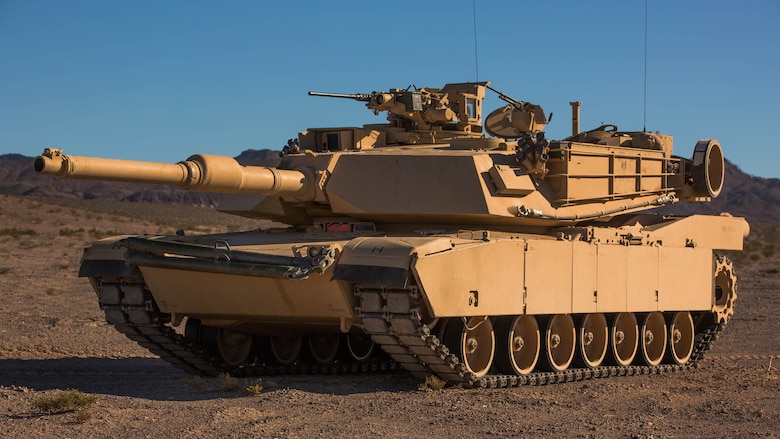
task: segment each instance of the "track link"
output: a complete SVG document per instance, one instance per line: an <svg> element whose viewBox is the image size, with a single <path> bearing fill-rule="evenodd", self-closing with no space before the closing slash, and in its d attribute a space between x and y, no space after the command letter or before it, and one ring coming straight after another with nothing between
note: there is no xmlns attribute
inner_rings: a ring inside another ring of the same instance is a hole
<svg viewBox="0 0 780 439"><path fill-rule="evenodd" d="M467 369L422 320L418 291L415 287L404 289L369 287L354 287L360 304L356 311L363 323L363 328L390 358L378 357L361 363L338 361L323 365L316 365L299 362L289 365L265 364L255 357L240 366L229 366L213 353L190 342L168 325L171 317L159 310L142 278L138 277L92 279L107 321L127 337L182 371L191 374L214 376L224 373L239 377L298 374L330 374L388 372L403 369L420 379L434 375L452 384L458 384L468 388L501 388L528 385L543 385L609 377L664 373L696 368L727 323L713 324L698 332L690 360L684 365L632 366L602 366L594 368L573 368L558 372L536 372L526 375L510 375L494 374L478 377Z"/></svg>
<svg viewBox="0 0 780 439"><path fill-rule="evenodd" d="M238 366L228 366L218 356L203 348L190 342L168 325L170 316L160 311L143 279L139 277L126 277L128 278L91 279L99 297L100 307L104 310L107 322L114 326L118 331L167 362L189 374L213 376L225 373L238 377L296 374L332 374L386 372L399 369L397 364L380 352L372 358L362 362L336 361L323 365L308 364L300 361L291 365L265 364L255 357Z"/></svg>
<svg viewBox="0 0 780 439"><path fill-rule="evenodd" d="M356 287L355 293L360 303L357 313L363 322L363 327L382 348L405 369L418 378L434 375L452 384L459 384L468 388L500 388L527 385L542 385L616 376L626 376L663 373L695 368L725 327L725 323L714 324L697 333L693 351L690 360L684 365L632 366L602 366L594 368L573 368L558 372L536 372L526 375L504 375L494 374L478 377L467 369L448 349L422 320L421 310L417 305L420 295L415 287L403 289Z"/></svg>

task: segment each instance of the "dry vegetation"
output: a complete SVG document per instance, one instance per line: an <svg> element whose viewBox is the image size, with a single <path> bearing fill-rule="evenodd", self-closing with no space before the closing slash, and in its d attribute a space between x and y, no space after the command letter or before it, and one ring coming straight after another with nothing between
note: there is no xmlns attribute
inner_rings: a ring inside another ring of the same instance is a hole
<svg viewBox="0 0 780 439"><path fill-rule="evenodd" d="M51 396L46 395L35 398L31 401L31 405L35 413L30 416L36 416L57 415L70 413L74 413L75 422L79 424L85 424L89 422L93 419L92 405L99 399L94 395L87 395L82 392L75 389L69 389L65 391L60 391Z"/></svg>
<svg viewBox="0 0 780 439"><path fill-rule="evenodd" d="M746 253L731 255L740 270L740 293L734 318L701 368L674 374L594 380L543 387L478 391L444 387L440 380L429 379L422 383L405 375L236 377L201 378L185 376L107 325L87 280L76 277L83 247L101 236L112 234L171 233L182 228L189 234L260 228L269 224L220 214L209 209L97 201L37 199L0 195L0 292L0 437L303 437L340 435L346 437L712 437L772 437L780 430L778 359L770 369L770 357L779 355L777 317L780 311L780 284L777 225L753 224Z"/></svg>

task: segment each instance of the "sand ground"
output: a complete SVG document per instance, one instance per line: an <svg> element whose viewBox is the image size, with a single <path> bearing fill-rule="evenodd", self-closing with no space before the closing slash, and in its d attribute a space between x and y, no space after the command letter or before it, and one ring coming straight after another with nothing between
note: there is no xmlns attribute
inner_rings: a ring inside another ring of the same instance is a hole
<svg viewBox="0 0 780 439"><path fill-rule="evenodd" d="M232 381L216 378L195 379L175 369L115 331L105 320L87 280L76 277L83 246L106 234L163 232L178 225L137 217L131 217L25 198L0 195L0 388L0 437L311 437L318 436L367 437L702 437L746 438L780 436L780 359L769 368L771 357L780 355L780 275L756 263L741 270L736 314L700 368L671 374L602 379L546 386L491 390L446 389L439 391L418 391L419 381L402 374L302 376L279 376ZM76 389L99 398L88 411L44 415L32 408L31 401L67 389ZM247 391L246 387L260 382L265 389L256 395Z"/></svg>

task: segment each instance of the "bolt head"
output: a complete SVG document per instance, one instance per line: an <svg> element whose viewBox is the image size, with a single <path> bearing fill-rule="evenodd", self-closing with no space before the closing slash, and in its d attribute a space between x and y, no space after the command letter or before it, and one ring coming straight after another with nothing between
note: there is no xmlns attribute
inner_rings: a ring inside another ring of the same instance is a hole
<svg viewBox="0 0 780 439"><path fill-rule="evenodd" d="M512 347L513 351L517 352L521 350L524 346L524 340L522 337L518 336L513 339L512 343Z"/></svg>

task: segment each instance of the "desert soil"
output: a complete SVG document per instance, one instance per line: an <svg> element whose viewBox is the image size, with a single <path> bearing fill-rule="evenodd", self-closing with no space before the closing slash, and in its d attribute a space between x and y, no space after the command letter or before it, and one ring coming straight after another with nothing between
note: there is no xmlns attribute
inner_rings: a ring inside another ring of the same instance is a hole
<svg viewBox="0 0 780 439"><path fill-rule="evenodd" d="M51 204L44 200L0 195L0 384L0 437L301 437L324 436L359 437L705 437L744 438L780 436L779 359L780 276L768 260L741 268L736 314L699 369L661 375L611 378L545 386L494 390L447 389L436 391L418 391L419 381L403 374L263 377L262 381L189 377L124 337L106 323L87 280L76 277L83 247L106 233L156 233L189 225L86 209L83 205ZM46 414L33 409L32 402L66 389L75 389L99 398L87 411ZM246 387L261 382L264 391L251 394Z"/></svg>

